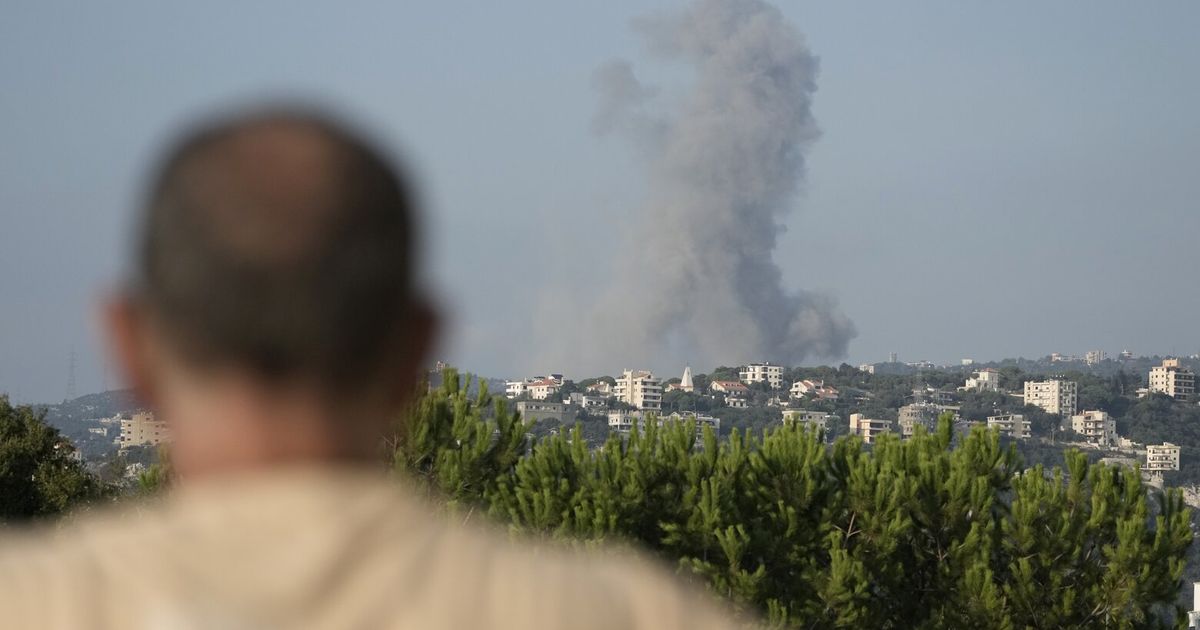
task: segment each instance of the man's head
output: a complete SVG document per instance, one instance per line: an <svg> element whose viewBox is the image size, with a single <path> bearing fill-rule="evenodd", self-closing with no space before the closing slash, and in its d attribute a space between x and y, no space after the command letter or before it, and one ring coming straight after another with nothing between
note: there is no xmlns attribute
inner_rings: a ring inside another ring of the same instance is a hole
<svg viewBox="0 0 1200 630"><path fill-rule="evenodd" d="M414 288L414 198L407 182L365 141L331 120L306 112L273 109L216 121L184 137L166 157L153 181L143 211L136 271L127 294L110 312L110 325L119 357L137 390L168 415L187 415L201 398L232 393L253 399L259 415L269 415L270 400L288 401L288 414L307 415L293 407L301 397L333 423L338 408L348 412L342 422L361 422L353 414L380 415L405 401L431 337L432 317ZM375 409L353 409L364 401L374 401ZM329 435L342 435L354 427L339 427Z"/></svg>

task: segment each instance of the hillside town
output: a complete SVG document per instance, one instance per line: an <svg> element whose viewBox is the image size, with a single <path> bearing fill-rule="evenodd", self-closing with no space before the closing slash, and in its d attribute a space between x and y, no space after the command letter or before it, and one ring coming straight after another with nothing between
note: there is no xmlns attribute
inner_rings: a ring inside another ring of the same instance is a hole
<svg viewBox="0 0 1200 630"><path fill-rule="evenodd" d="M865 445L874 444L883 434L894 434L904 441L920 431L933 431L942 416L950 418L956 433L968 432L977 425L993 429L1025 453L1040 445L1082 448L1103 462L1139 467L1148 482L1161 486L1165 476L1181 470L1184 448L1168 434L1152 442L1146 440L1146 428L1120 430L1126 407L1158 397L1181 410L1196 408L1195 369L1197 358L1156 358L1157 363L1137 375L1139 382L1131 385L1132 370L1147 361L1126 352L1111 360L1100 350L1076 357L1055 353L1019 372L1015 366L978 367L968 359L958 366L936 366L928 362L899 363L893 355L886 363L836 368L790 368L763 361L698 375L685 365L679 377L663 378L645 369L625 369L613 376L590 377L574 381L556 372L506 381L503 392L526 421L552 432L577 422L594 427L601 421L609 434L625 435L652 417L662 420L689 420L723 437L733 429L758 429L774 424L799 424L819 430L828 439L847 433L858 436ZM1119 403L1095 394L1097 374L1114 372L1124 376L1106 383L1120 382ZM917 384L898 399L890 389L903 380ZM606 434L594 431L590 435L602 439ZM1081 397L1081 380L1088 389Z"/></svg>
<svg viewBox="0 0 1200 630"><path fill-rule="evenodd" d="M827 441L849 434L857 436L868 449L887 433L905 441L920 431L933 431L942 417L950 418L955 434L965 434L977 426L996 430L1004 441L1016 447L1029 464L1058 465L1063 448L1079 448L1096 461L1138 467L1151 485L1200 486L1200 399L1195 390L1200 357L1136 357L1127 351L1111 358L1099 350L1078 357L1054 353L1037 360L1013 360L984 364L969 360L950 366L921 361L902 363L894 355L884 362L857 366L789 367L763 361L699 373L685 365L676 376L665 378L647 369L623 369L615 374L572 379L561 373L548 373L503 381L483 379L486 386L504 396L529 426L532 437L553 434L579 426L591 447L599 447L610 435L625 436L648 420L693 422L724 440L734 431L759 431L774 425L799 424L821 432ZM47 419L75 443L77 457L98 468L119 458L129 479L157 459L157 449L171 440L168 423L114 393L93 395L47 407ZM446 366L441 363L430 371L431 383Z"/></svg>

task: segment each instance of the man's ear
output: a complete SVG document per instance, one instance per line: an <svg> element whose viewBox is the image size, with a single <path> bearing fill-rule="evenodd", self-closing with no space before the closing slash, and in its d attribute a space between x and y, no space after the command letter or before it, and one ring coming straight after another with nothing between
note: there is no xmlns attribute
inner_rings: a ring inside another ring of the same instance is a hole
<svg viewBox="0 0 1200 630"><path fill-rule="evenodd" d="M440 316L432 304L423 300L419 300L414 303L401 328L399 357L396 366L398 370L394 389L395 403L402 408L411 401L426 362L435 343L440 329Z"/></svg>
<svg viewBox="0 0 1200 630"><path fill-rule="evenodd" d="M100 316L110 355L125 385L129 387L140 404L154 408L157 402L157 386L150 345L151 337L148 323L144 312L128 294L118 293L107 298L101 305Z"/></svg>

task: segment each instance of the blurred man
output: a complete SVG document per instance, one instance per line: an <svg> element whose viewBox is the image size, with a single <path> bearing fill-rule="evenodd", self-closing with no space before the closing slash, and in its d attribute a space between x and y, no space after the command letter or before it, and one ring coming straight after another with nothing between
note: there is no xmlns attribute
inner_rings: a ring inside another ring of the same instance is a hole
<svg viewBox="0 0 1200 630"><path fill-rule="evenodd" d="M0 550L0 626L15 628L227 629L316 628L729 628L721 613L654 570L622 560L516 547L500 537L444 522L378 470L381 439L411 397L436 328L436 316L414 288L414 202L407 183L364 141L326 118L290 111L267 111L220 121L186 137L164 161L146 200L134 279L105 314L115 356L140 398L170 423L178 487L166 498L133 514L109 514L11 541Z"/></svg>

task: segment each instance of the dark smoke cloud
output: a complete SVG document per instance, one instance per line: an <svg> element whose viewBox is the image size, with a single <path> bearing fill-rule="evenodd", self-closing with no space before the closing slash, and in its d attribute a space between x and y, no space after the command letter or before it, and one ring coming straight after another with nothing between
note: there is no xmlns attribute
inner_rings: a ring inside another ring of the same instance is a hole
<svg viewBox="0 0 1200 630"><path fill-rule="evenodd" d="M791 212L805 169L805 150L819 135L811 110L818 64L798 33L775 7L758 0L702 0L681 11L635 20L634 25L655 55L690 64L695 73L681 100L657 119L646 113L657 90L640 84L628 62L614 61L599 68L593 80L601 98L595 130L623 132L648 152L647 200L615 265L610 289L591 313L599 354L587 362L593 367L656 364L684 355L701 365L732 364L760 359L795 365L810 356L842 357L856 330L830 296L807 291L786 292L782 285L782 272L773 259L782 219Z"/></svg>

